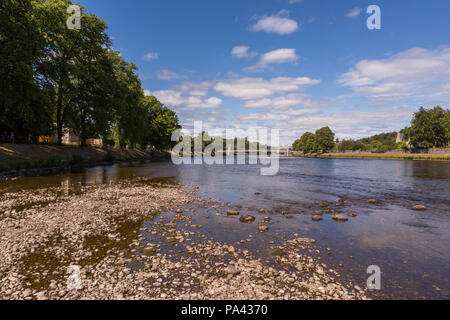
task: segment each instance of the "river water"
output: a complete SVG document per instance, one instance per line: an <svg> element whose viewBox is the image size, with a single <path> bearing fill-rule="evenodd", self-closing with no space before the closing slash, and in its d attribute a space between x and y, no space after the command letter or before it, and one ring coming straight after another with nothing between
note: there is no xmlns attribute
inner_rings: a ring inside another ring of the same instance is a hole
<svg viewBox="0 0 450 320"><path fill-rule="evenodd" d="M266 210L263 216L270 216L269 233L247 245L248 249L264 257L268 252L268 241L274 241L295 233L317 240L318 255L323 261L339 270L342 275L361 287L366 287L367 268L372 265L380 266L382 286L380 291L370 291L369 296L374 298L423 299L450 299L450 162L394 160L324 159L285 158L280 160L280 170L277 176L260 176L260 165L188 165L176 166L170 162L125 164L81 169L77 172L44 177L22 178L0 182L0 192L12 192L28 189L62 186L68 190L75 186L106 183L141 176L178 182L189 188L198 187L197 195L220 202L228 202L230 207L240 208L241 214L262 215L257 211L262 208ZM256 226L239 223L236 219L224 216L216 217L210 209L200 208L194 221L202 224L207 235L224 242L231 242L255 231ZM344 223L336 223L325 210L336 210L345 215L354 211L358 216ZM311 217L316 210L324 212L323 221L313 222ZM428 211L412 211L412 207L418 204L427 205ZM367 199L377 199L378 203L370 204Z"/></svg>

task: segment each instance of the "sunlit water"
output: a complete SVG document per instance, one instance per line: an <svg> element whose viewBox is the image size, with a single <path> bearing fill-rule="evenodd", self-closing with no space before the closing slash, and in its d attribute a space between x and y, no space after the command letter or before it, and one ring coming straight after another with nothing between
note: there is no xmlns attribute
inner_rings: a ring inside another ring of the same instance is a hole
<svg viewBox="0 0 450 320"><path fill-rule="evenodd" d="M316 239L320 255L324 261L338 269L346 277L363 288L366 283L368 265L378 265L382 272L382 290L370 293L372 297L387 298L421 298L448 299L450 287L449 275L450 267L450 162L428 161L336 159L293 159L280 159L280 172L275 176L261 176L258 165L190 165L176 166L169 162L159 163L139 163L82 169L78 172L45 177L27 178L0 182L0 192L13 192L21 190L54 186L75 187L83 185L98 184L139 176L157 178L169 178L189 187L199 187L198 195L221 202L229 202L231 207L241 206L248 209L243 214L258 215L257 210L261 208L274 210L263 215L272 217L268 234L248 245L250 249L263 257L268 251L267 241L284 238L295 233ZM204 232L218 240L231 242L242 239L242 235L254 232L255 226L242 224L234 218L214 216L214 210L199 208L197 221L204 226ZM311 217L315 210L323 210L316 204L317 200L326 201L331 208L342 210L343 215L353 211L359 215L345 223L335 223L329 214L320 222L312 222ZM427 211L421 212L410 210L415 204L423 204L429 207ZM339 208L333 205L339 200L346 200L346 204ZM372 198L379 199L379 204L370 204L366 201ZM331 254L326 254L326 248L331 248Z"/></svg>

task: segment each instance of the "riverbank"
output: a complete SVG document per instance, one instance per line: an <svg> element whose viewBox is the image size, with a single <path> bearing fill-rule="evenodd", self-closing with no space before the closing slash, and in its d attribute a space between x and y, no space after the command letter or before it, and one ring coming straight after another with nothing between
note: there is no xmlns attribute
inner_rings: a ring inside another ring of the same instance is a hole
<svg viewBox="0 0 450 320"><path fill-rule="evenodd" d="M309 155L301 154L293 154L297 157L318 158L339 158L362 159L383 159L390 160L388 159L411 160L431 160L450 161L450 154L423 154L389 153L384 153L380 154L376 153L327 153L323 154L313 154Z"/></svg>
<svg viewBox="0 0 450 320"><path fill-rule="evenodd" d="M72 169L79 167L102 165L110 163L145 160L158 160L167 159L168 153L148 152L136 149L107 149L92 147L64 146L48 145L34 145L10 144L0 143L0 177L37 176L70 171Z"/></svg>
<svg viewBox="0 0 450 320"><path fill-rule="evenodd" d="M91 186L72 189L67 186L0 194L0 299L131 299L366 299L364 290L346 281L341 281L339 274L317 258L312 258L313 254L318 252L315 239L302 238L299 234L287 235L278 245L272 244L274 254L269 262L244 247L269 231L264 231L255 223L252 235L242 235L242 244L220 242L205 232L201 225L193 224L196 215L202 214L198 208L209 208L219 215L227 215L230 210L240 210L225 203L217 203L197 197L194 190L185 190L179 184L143 179L122 180L114 184ZM81 283L78 289L72 289L66 285L70 275L69 266L79 266ZM241 223L236 215L235 224Z"/></svg>

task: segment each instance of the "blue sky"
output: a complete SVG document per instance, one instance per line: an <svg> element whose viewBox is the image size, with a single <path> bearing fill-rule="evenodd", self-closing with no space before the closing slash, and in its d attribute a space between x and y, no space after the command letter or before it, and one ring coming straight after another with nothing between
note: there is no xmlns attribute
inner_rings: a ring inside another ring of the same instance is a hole
<svg viewBox="0 0 450 320"><path fill-rule="evenodd" d="M263 127L280 129L281 144L291 143L302 134L328 125L341 138L354 138L401 129L408 124L414 111L420 106L432 107L438 104L448 108L450 99L450 2L446 0L398 0L394 1L334 0L196 0L192 1L180 0L83 0L78 3L108 22L108 33L113 39L113 46L128 61L134 62L138 67L144 89L178 112L183 127L190 129L195 120L203 120L206 129L211 130L216 127L245 129ZM381 30L369 30L365 24L369 16L366 11L370 5L378 5L381 10Z"/></svg>

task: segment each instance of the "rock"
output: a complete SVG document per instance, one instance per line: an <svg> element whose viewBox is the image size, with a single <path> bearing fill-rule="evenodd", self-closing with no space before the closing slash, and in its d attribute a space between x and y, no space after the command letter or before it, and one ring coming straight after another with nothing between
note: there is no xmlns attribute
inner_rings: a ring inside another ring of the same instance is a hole
<svg viewBox="0 0 450 320"><path fill-rule="evenodd" d="M265 222L270 222L271 220L271 218L270 217L266 217L262 220Z"/></svg>
<svg viewBox="0 0 450 320"><path fill-rule="evenodd" d="M23 291L23 295L25 298L30 296L32 293L33 292L29 289L27 289Z"/></svg>
<svg viewBox="0 0 450 320"><path fill-rule="evenodd" d="M260 210L259 208L259 213L265 213L265 209L261 208Z"/></svg>
<svg viewBox="0 0 450 320"><path fill-rule="evenodd" d="M368 203L373 204L374 204L378 203L378 200L376 199L370 199L369 198Z"/></svg>
<svg viewBox="0 0 450 320"><path fill-rule="evenodd" d="M236 216L240 214L240 212L236 210L228 210L227 213L228 216Z"/></svg>
<svg viewBox="0 0 450 320"><path fill-rule="evenodd" d="M338 222L344 222L348 221L348 218L345 216L341 214L337 214L335 215L331 218L334 218L332 219Z"/></svg>
<svg viewBox="0 0 450 320"><path fill-rule="evenodd" d="M253 216L249 215L245 216L244 216L240 218L240 221L243 223L251 223L255 221L257 219Z"/></svg>
<svg viewBox="0 0 450 320"><path fill-rule="evenodd" d="M428 208L424 205L415 205L412 209L412 210L419 211L426 211L427 209Z"/></svg>
<svg viewBox="0 0 450 320"><path fill-rule="evenodd" d="M230 275L236 275L240 273L240 270L235 267L231 266L230 266L226 268L225 272Z"/></svg>
<svg viewBox="0 0 450 320"><path fill-rule="evenodd" d="M268 227L264 225L260 225L258 228L258 230L262 233L268 231Z"/></svg>
<svg viewBox="0 0 450 320"><path fill-rule="evenodd" d="M180 214L184 212L182 211L184 210L178 209L177 208L176 213Z"/></svg>
<svg viewBox="0 0 450 320"><path fill-rule="evenodd" d="M312 220L317 222L323 220L323 218L319 215L313 215L312 218Z"/></svg>
<svg viewBox="0 0 450 320"><path fill-rule="evenodd" d="M156 252L156 248L152 247L147 247L142 250L142 254L146 256L154 256Z"/></svg>
<svg viewBox="0 0 450 320"><path fill-rule="evenodd" d="M359 215L355 214L357 213L351 212L347 215L350 217L356 217Z"/></svg>
<svg viewBox="0 0 450 320"><path fill-rule="evenodd" d="M41 291L41 292L35 294L36 299L39 300L48 300L48 299L45 295L46 292L45 291Z"/></svg>
<svg viewBox="0 0 450 320"><path fill-rule="evenodd" d="M320 211L315 211L314 215L322 215L324 214Z"/></svg>

